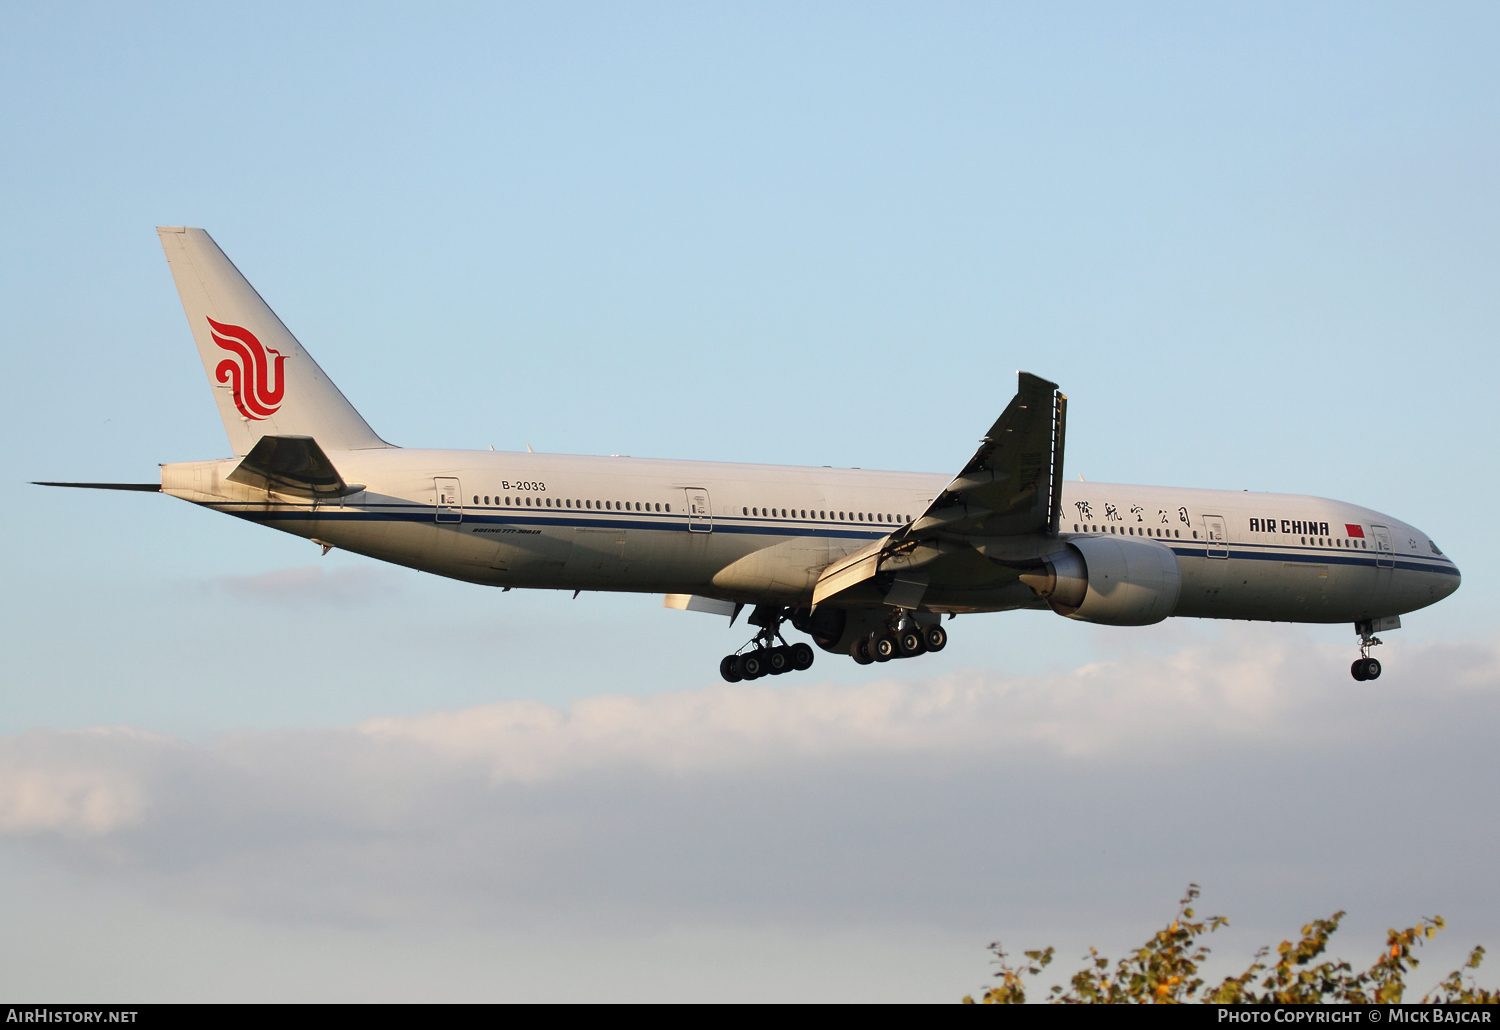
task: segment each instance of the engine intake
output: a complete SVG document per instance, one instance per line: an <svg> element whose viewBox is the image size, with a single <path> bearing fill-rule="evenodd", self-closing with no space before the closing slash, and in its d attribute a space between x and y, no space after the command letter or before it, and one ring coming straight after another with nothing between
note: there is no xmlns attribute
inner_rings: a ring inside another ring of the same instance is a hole
<svg viewBox="0 0 1500 1030"><path fill-rule="evenodd" d="M1114 536L1074 538L1064 550L1051 555L1041 568L1023 573L1019 578L1060 615L1097 624L1125 626L1147 625L1162 621L1172 613L1180 596L1181 578L1175 554L1164 544Z"/></svg>

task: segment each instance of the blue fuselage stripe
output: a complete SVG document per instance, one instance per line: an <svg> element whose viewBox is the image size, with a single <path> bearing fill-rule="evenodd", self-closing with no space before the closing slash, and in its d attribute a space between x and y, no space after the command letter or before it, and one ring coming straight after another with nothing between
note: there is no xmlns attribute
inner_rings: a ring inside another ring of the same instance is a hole
<svg viewBox="0 0 1500 1030"><path fill-rule="evenodd" d="M460 522L437 522L432 506L374 505L359 509L282 508L277 510L209 504L216 509L252 521L408 522L453 526L518 526L552 528L577 528L685 532L690 529L686 516L620 512L610 517L590 516L582 512L539 513L474 511L465 508ZM1227 545L1228 559L1238 560L1376 567L1383 560L1400 569L1458 576L1457 567L1444 559L1424 559L1373 552L1351 553L1314 547L1290 547L1273 544L1231 544ZM705 523L703 532L874 540L886 535L895 528L771 521L718 515ZM1178 557L1208 558L1206 542L1194 545L1162 540Z"/></svg>

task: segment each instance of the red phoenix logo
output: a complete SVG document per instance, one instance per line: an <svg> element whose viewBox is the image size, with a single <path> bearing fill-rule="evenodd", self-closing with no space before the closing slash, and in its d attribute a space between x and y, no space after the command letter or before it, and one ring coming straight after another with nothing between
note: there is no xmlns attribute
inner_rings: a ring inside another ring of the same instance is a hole
<svg viewBox="0 0 1500 1030"><path fill-rule="evenodd" d="M285 389L284 368L286 356L275 350L264 347L252 333L243 327L219 323L209 317L213 338L218 347L235 355L221 361L216 368L216 377L219 383L230 383L235 406L249 420L261 420L275 413L281 404ZM268 355L274 356L274 374L268 366Z"/></svg>

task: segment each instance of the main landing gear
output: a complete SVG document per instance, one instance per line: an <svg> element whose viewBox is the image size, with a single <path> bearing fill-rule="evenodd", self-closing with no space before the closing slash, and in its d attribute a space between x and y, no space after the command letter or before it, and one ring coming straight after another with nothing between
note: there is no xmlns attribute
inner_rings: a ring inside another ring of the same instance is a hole
<svg viewBox="0 0 1500 1030"><path fill-rule="evenodd" d="M812 666L814 659L813 649L806 642L788 645L780 631L781 624L787 617L787 610L781 606L757 605L748 620L751 624L760 627L759 632L741 651L724 657L720 665L721 676L730 683L753 680L765 675L779 675L792 671L804 671Z"/></svg>
<svg viewBox="0 0 1500 1030"><path fill-rule="evenodd" d="M901 658L915 657L923 653L940 651L946 646L948 635L940 624L921 626L916 623L909 612L902 610L887 625L855 640L850 649L850 656L861 665Z"/></svg>
<svg viewBox="0 0 1500 1030"><path fill-rule="evenodd" d="M1354 661L1351 667L1351 674L1356 681L1367 681L1379 678L1382 670L1381 662L1370 656L1371 647L1383 644L1381 640L1373 635L1373 628L1371 622L1357 622L1356 628L1360 635L1360 658Z"/></svg>

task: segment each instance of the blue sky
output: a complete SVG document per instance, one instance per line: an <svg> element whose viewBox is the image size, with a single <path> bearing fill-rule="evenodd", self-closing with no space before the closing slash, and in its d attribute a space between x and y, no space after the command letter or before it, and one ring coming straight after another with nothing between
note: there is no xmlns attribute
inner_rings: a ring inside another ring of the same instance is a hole
<svg viewBox="0 0 1500 1030"><path fill-rule="evenodd" d="M206 227L378 431L394 443L941 471L958 469L1026 370L1057 380L1071 397L1068 472L1097 480L1311 493L1362 503L1423 527L1464 569L1462 590L1390 636L1381 705L1424 726L1437 669L1453 669L1489 713L1500 678L1484 672L1499 595L1488 550L1497 301L1497 20L1489 5L767 5L391 6L8 7L0 16L0 206L8 230L0 254L0 428L7 440L3 631L9 667L0 727L19 755L52 754L34 735L126 726L219 756L226 740L266 741L496 703L567 705L609 694L673 698L713 687L717 657L742 642L719 618L661 610L658 598L499 593L380 566L157 497L46 493L29 479L149 480L157 464L227 453L152 226ZM1183 655L1216 648L1253 680L1255 651L1293 655L1277 670L1354 708L1371 704L1339 667L1355 656L1348 627L1234 629L1191 622L1136 634L1027 613L956 620L949 650L897 671L900 690L957 677L1045 685L1096 666L1139 677L1144 708ZM112 879L22 819L6 858L61 913L82 885L179 933L235 937L225 919L260 919L268 953L334 932L220 904L142 858L143 880ZM630 937L659 973L710 938L774 952L784 927L751 925L733 907L662 910L679 932ZM914 904L882 918L976 961L958 994L983 977L982 945L1004 928L962 925ZM1206 853L1182 881L1218 870L1230 898L1258 912L1282 896L1263 866L1241 876ZM824 960L853 991L860 974L840 951L864 926L858 905L823 916ZM864 697L882 673L823 655L808 681ZM337 953L415 969L376 940L343 927ZM83 990L102 982L56 959L52 983ZM567 984L578 938L561 936L550 971ZM1495 764L1475 755L1468 789L1493 789ZM160 971L138 981L162 997L183 988ZM952 994L936 971L906 997ZM465 933L519 934L500 916ZM1414 773L1430 795L1449 788L1436 772ZM1214 740L1219 715L1182 729ZM1489 943L1500 939L1500 912L1484 907ZM424 939L455 948L435 915ZM1130 923L1100 900L1100 926ZM1177 867L1154 891L1170 906Z"/></svg>

